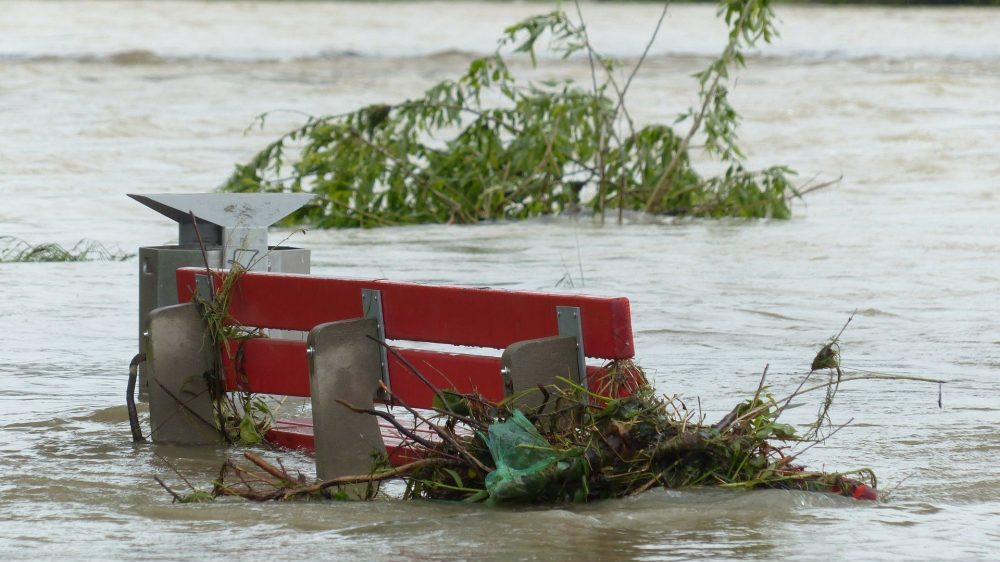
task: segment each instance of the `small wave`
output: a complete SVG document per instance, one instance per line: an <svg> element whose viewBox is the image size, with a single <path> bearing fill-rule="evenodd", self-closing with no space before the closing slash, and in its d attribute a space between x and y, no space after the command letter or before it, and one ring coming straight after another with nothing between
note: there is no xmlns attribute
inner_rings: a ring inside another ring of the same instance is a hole
<svg viewBox="0 0 1000 562"><path fill-rule="evenodd" d="M875 308L867 308L865 309L860 309L856 311L856 315L866 317L899 317L898 315L885 311Z"/></svg>
<svg viewBox="0 0 1000 562"><path fill-rule="evenodd" d="M61 418L53 418L51 419L38 420L23 422L17 422L4 425L2 428L7 430L18 429L52 429L64 427L70 424L68 420Z"/></svg>
<svg viewBox="0 0 1000 562"><path fill-rule="evenodd" d="M788 316L778 313L770 311L750 309L737 309L738 311L761 316L768 318L792 322L803 322L803 320L801 319Z"/></svg>
<svg viewBox="0 0 1000 562"><path fill-rule="evenodd" d="M100 409L88 414L71 418L75 421L81 421L108 424L114 424L128 420L128 411L126 405L119 405Z"/></svg>
<svg viewBox="0 0 1000 562"><path fill-rule="evenodd" d="M481 53L460 49L451 48L431 52L423 57L430 60L447 60L456 58L469 59L474 57L481 56Z"/></svg>
<svg viewBox="0 0 1000 562"><path fill-rule="evenodd" d="M306 56L296 57L295 60L304 61L312 60L316 59L327 60L362 58L365 56L362 52L354 50L324 50L314 56Z"/></svg>
<svg viewBox="0 0 1000 562"><path fill-rule="evenodd" d="M655 329L640 329L634 330L634 334L639 335L685 335L708 336L714 337L727 335L723 332L711 330L696 330L669 328L657 328Z"/></svg>
<svg viewBox="0 0 1000 562"><path fill-rule="evenodd" d="M196 63L217 63L260 64L290 62L304 63L356 59L390 60L397 59L434 61L467 60L488 53L456 48L422 51L364 51L352 49L297 52L166 53L140 48L103 53L0 53L0 62L55 63L65 62L133 66ZM898 65L907 63L957 67L952 69L961 72L962 68L971 65L978 69L984 64L992 69L1000 60L995 53L885 52L834 50L801 50L779 51L769 50L750 54L747 59L762 61L794 61L817 64L841 61L862 64ZM712 59L718 54L714 51L682 50L654 52L646 58L647 62ZM563 57L540 54L539 59L558 63ZM627 54L619 57L628 64L637 61L637 55ZM569 58L578 62L587 59L583 54Z"/></svg>
<svg viewBox="0 0 1000 562"><path fill-rule="evenodd" d="M867 502L863 503L835 494L785 490L761 490L749 491L712 488L693 488L682 490L670 490L656 489L635 497L593 505L582 509L589 513L600 512L600 518L605 524L623 528L661 524L666 525L681 519L688 521L711 521L721 517L728 517L735 523L757 520L764 515L784 514L790 519L795 518L795 508L851 508L870 507Z"/></svg>
<svg viewBox="0 0 1000 562"><path fill-rule="evenodd" d="M111 54L107 58L107 62L116 65L146 65L159 63L162 59L152 51L146 50L128 50Z"/></svg>
<svg viewBox="0 0 1000 562"><path fill-rule="evenodd" d="M97 54L93 53L81 54L36 54L14 53L0 53L0 62L33 63L81 63L106 64L127 66L144 65L153 65L180 62L187 60L211 60L206 57L171 57L160 55L149 50L138 49L114 52L107 54Z"/></svg>
<svg viewBox="0 0 1000 562"><path fill-rule="evenodd" d="M311 54L300 55L240 54L223 55L213 54L164 54L145 49L131 49L106 53L57 54L45 53L0 53L0 62L31 63L70 63L103 64L118 66L146 66L170 64L201 63L221 63L262 64L284 62L302 62L364 58L383 58L373 54L365 54L354 50L336 51L329 50Z"/></svg>

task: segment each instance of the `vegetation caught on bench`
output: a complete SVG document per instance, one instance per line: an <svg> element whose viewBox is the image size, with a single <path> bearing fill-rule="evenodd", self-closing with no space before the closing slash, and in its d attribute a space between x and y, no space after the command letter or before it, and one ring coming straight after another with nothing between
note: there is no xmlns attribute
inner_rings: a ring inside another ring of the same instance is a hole
<svg viewBox="0 0 1000 562"><path fill-rule="evenodd" d="M213 376L209 378L216 426L226 443L237 445L256 445L264 442L266 433L274 423L274 410L264 397L248 391L227 392L224 385L225 377L219 355L216 354ZM229 355L231 344L240 348L249 339L265 337L261 329L244 326L230 322L229 310L232 294L240 279L249 270L235 261L221 278L220 288L209 301L197 297L211 339L217 350L221 345ZM242 349L236 349L234 355L242 356ZM207 264L206 271L212 271Z"/></svg>
<svg viewBox="0 0 1000 562"><path fill-rule="evenodd" d="M399 418L390 412L350 408L386 418L410 440L418 460L394 468L383 458L375 458L370 473L312 482L252 452L243 453L252 466L227 461L210 491L198 490L182 496L161 483L179 501L206 501L221 496L236 496L256 501L304 499L345 498L342 486L367 485L367 498L377 497L382 481L399 478L406 482L404 498L496 503L583 502L636 495L651 489L714 486L736 489L772 488L836 493L859 499L877 499L875 474L869 468L845 472L813 472L796 463L798 454L834 434L839 428L831 425L827 414L841 382L878 379L938 382L919 377L845 372L840 365L839 334L823 346L813 362L811 371L796 391L780 400L768 392L765 369L756 392L716 423L708 423L676 397L659 397L646 382L641 369L628 360L609 363L595 393L564 379L560 385L536 389L545 396L540 407L529 413L512 407L518 396L496 404L474 394L459 394L437 389L433 417L399 404L405 413ZM793 401L814 390L826 392L815 421L802 433L779 419ZM431 442L404 420L408 414L442 437ZM827 380L808 381L827 372ZM424 377L411 365L414 376Z"/></svg>
<svg viewBox="0 0 1000 562"><path fill-rule="evenodd" d="M675 121L688 129L678 132L671 125L656 123L639 126L630 115L626 101L628 90L649 49L631 69L593 49L579 9L575 20L562 10L526 19L506 29L494 54L473 60L459 79L442 81L417 98L394 104L375 104L343 114L309 118L304 125L280 137L235 171L221 189L236 192L312 192L318 197L287 220L324 227L365 227L420 223L463 223L590 211L603 222L609 210L617 210L619 224L625 211L706 217L789 218L789 199L823 185L795 187L790 178L795 172L782 165L756 171L746 169L736 135L740 117L728 99L732 71L745 66L747 52L760 42L770 43L777 35L770 0L721 0L718 10L730 33L720 56L696 75L699 102ZM544 38L548 38L548 53L558 57L587 56L593 79L584 85L571 80L538 83L515 75L509 63L511 55L526 54L534 67ZM724 173L706 177L693 168L688 151L698 145L724 165ZM667 13L665 7L652 38ZM258 117L262 128L266 115Z"/></svg>

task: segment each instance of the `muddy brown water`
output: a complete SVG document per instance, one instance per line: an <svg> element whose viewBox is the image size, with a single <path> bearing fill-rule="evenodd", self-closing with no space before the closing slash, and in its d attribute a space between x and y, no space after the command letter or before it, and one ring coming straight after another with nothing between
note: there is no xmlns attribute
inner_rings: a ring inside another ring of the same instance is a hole
<svg viewBox="0 0 1000 562"><path fill-rule="evenodd" d="M177 482L167 463L205 484L229 452L131 444L123 401L127 365L136 347L137 263L0 264L0 551L9 559L201 559L670 560L989 559L998 552L1000 521L1000 196L1000 11L987 9L779 8L784 40L752 57L732 96L745 118L742 134L752 166L789 163L806 179L844 177L840 186L811 195L787 222L686 221L598 228L588 220L557 219L466 227L429 226L360 231L311 231L289 242L313 249L315 273L625 296L631 299L638 354L657 387L716 418L752 392L766 363L775 395L791 393L820 345L858 310L843 339L845 367L946 378L941 410L935 385L865 381L841 388L833 413L834 423L853 423L802 458L811 468L873 468L892 497L874 505L826 495L784 492L655 491L636 498L575 506L504 508L392 501L271 505L224 501L209 505L173 505L152 477ZM71 245L83 236L126 249L171 242L174 226L125 197L125 193L208 191L271 137L302 120L297 112L276 113L263 131L242 132L255 114L279 108L320 115L414 95L491 48L503 25L548 6L516 3L4 2L0 15L0 234ZM693 101L690 73L707 63L722 36L710 6L676 6L631 95L633 114L641 121L670 118ZM656 5L584 5L595 39L604 50L634 62L658 13ZM537 75L589 77L583 61L547 62ZM787 412L793 423L808 423L817 403ZM310 459L287 453L286 462L310 471Z"/></svg>

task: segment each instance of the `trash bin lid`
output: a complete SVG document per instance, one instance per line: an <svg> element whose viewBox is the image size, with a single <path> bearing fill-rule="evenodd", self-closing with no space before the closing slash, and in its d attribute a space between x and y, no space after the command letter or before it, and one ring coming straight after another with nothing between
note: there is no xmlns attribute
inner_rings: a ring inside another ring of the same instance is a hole
<svg viewBox="0 0 1000 562"><path fill-rule="evenodd" d="M199 193L195 194L127 194L133 199L181 224L188 224L192 222L191 213L201 222L208 222L227 228L252 228L267 227L288 215L312 199L315 195L306 193Z"/></svg>

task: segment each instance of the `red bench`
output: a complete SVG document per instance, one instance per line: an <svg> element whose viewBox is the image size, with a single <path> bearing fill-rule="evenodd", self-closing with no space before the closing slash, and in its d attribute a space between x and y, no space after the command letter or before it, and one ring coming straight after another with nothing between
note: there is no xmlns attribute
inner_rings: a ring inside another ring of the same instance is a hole
<svg viewBox="0 0 1000 562"><path fill-rule="evenodd" d="M346 393L357 407L371 407L371 400L385 401L372 392L380 380L390 387L392 395L411 407L430 409L435 392L375 340L390 341L396 353L413 365L437 388L479 393L493 401L558 376L569 376L594 390L609 393L601 366L581 366L584 356L604 360L628 359L635 356L628 299L365 280L343 279L303 275L246 272L229 295L229 315L233 324L249 327L310 332L309 342L265 337L235 341L221 350L226 390L313 398L313 420L280 420L267 436L268 441L290 448L316 449L320 477L333 477L332 462L320 458L343 454L346 436L357 432L371 434L372 415L360 427L344 421L348 411L337 403L340 388L356 387ZM177 370L178 349L188 349L188 373L204 367L210 355L189 351L207 340L205 333L190 334L192 323L201 320L188 304L156 309L148 322L150 367L154 376ZM156 399L152 383L150 405L155 441L160 424L160 441L184 440L193 433L209 434L206 427L192 429L190 417L205 417L205 392L191 386L194 373L190 373L184 384L173 384ZM177 270L179 302L191 302L205 269L185 268ZM391 461L398 464L411 458L394 432L381 427L374 439L383 443ZM501 357L444 349L416 349L406 341L505 350ZM189 429L171 430L173 418L188 419ZM341 433L326 445L314 434ZM215 271L217 288L221 273Z"/></svg>

